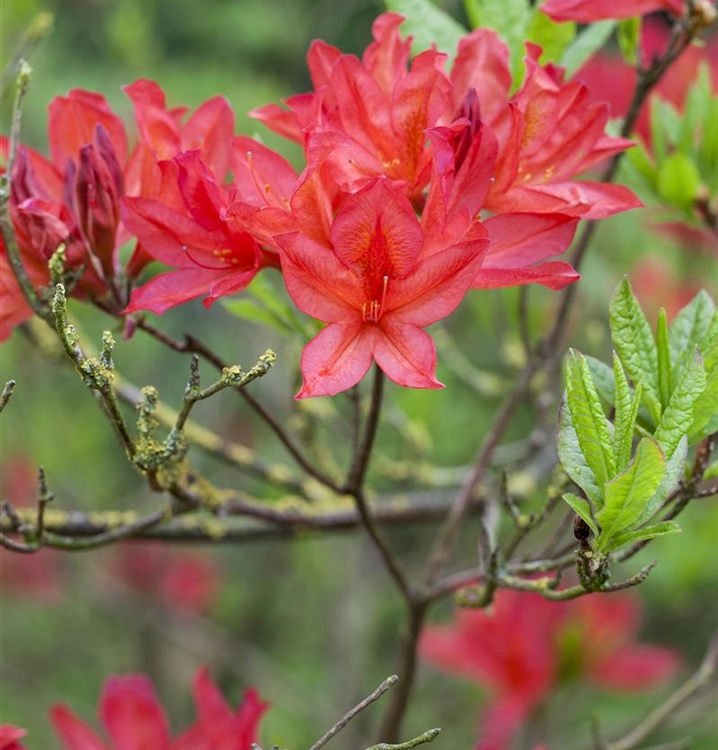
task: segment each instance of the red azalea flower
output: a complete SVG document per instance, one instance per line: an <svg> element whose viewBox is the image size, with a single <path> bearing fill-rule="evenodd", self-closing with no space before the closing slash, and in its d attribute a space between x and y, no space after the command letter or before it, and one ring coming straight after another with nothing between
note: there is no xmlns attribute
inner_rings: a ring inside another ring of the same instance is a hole
<svg viewBox="0 0 718 750"><path fill-rule="evenodd" d="M510 72L506 45L491 30L477 29L461 40L451 75L457 97L472 87L476 90L482 115L498 138L499 150L492 184L483 207L493 212L564 213L587 219L603 218L641 205L633 193L623 186L574 180L575 176L630 146L630 140L604 135L609 113L608 106L593 99L585 86L576 82L563 83L564 70L553 65L539 66L540 47L527 43L527 73L522 87L513 96L509 96ZM476 67L476 61L486 61L490 72L487 81L482 80L482 69Z"/></svg>
<svg viewBox="0 0 718 750"><path fill-rule="evenodd" d="M172 742L172 750L250 750L252 744L257 742L257 734L260 719L270 705L261 700L256 690L247 690L239 707L236 712L227 705L219 690L211 680L206 669L201 669L196 676L194 682L194 694L198 717L196 723Z"/></svg>
<svg viewBox="0 0 718 750"><path fill-rule="evenodd" d="M639 599L625 595L604 597L592 596L582 597L574 602L573 626L578 628L581 634L581 643L579 663L588 678L606 689L624 692L638 692L657 687L676 674L682 663L678 654L669 648L644 644L636 642L641 616Z"/></svg>
<svg viewBox="0 0 718 750"><path fill-rule="evenodd" d="M228 171L230 146L234 128L234 114L227 100L221 96L212 97L201 105L182 123L188 108L183 107L167 110L165 93L155 82L144 79L140 79L122 89L132 102L140 138L129 160L125 176L127 195L154 198L160 197L163 181L159 161L170 160L183 151L199 150L201 159L220 184L224 182ZM128 264L127 275L134 278L146 264L152 260L152 256L145 251L140 243Z"/></svg>
<svg viewBox="0 0 718 750"><path fill-rule="evenodd" d="M123 201L122 216L126 226L136 235L144 248L152 257L176 269L156 276L134 291L125 313L146 309L161 314L171 307L207 293L204 303L207 308L219 297L235 293L247 286L262 267L278 264L278 255L262 250L255 240L234 217L227 214L227 208L235 197L235 192L222 186L201 159L200 151L188 151L160 164L163 176L162 200L142 198L127 198Z"/></svg>
<svg viewBox="0 0 718 750"><path fill-rule="evenodd" d="M255 741L259 722L268 705L260 701L256 691L250 690L236 712L232 712L209 677L206 669L201 668L195 678L194 687L195 700L199 717L198 722L175 740L171 740L166 716L158 701L151 682L145 675L137 674L109 678L104 685L99 708L100 720L111 742L109 747L90 726L75 716L69 708L63 705L55 706L51 712L51 720L58 735L66 750L250 750L251 743Z"/></svg>
<svg viewBox="0 0 718 750"><path fill-rule="evenodd" d="M612 0L547 0L541 6L541 10L555 21L573 21L581 23L588 23L608 19L623 19L644 15L656 11L665 11L678 16L682 15L685 10L684 0L623 0L619 2Z"/></svg>
<svg viewBox="0 0 718 750"><path fill-rule="evenodd" d="M424 51L415 56L408 68L411 39L401 39L398 29L405 18L395 13L385 13L375 20L372 28L374 42L367 47L361 60L352 55L345 54L321 41L314 42L308 54L308 65L315 91L288 99L289 112L274 104L249 113L277 132L304 144L312 129L336 131L346 136L344 148L334 164L337 182L350 181L359 187L373 177L383 175L403 184L409 197L418 198L429 177L430 169L425 130L433 126L447 109L451 84L442 69L446 56L434 50Z"/></svg>
<svg viewBox="0 0 718 750"><path fill-rule="evenodd" d="M636 643L640 612L638 600L629 595L595 595L564 603L549 602L538 595L502 589L497 595L490 612L479 610L458 610L454 624L446 626L431 626L425 630L420 646L423 657L441 669L473 679L491 692L492 698L483 715L481 724L483 741L490 746L507 747L524 722L551 694L560 676L559 666L565 666L568 658L571 675L582 674L599 685L613 690L634 691L649 689L672 677L681 662L676 653L668 648ZM564 655L565 646L572 646L570 653Z"/></svg>
<svg viewBox="0 0 718 750"><path fill-rule="evenodd" d="M0 725L0 750L26 750L25 746L18 741L27 734L26 730L20 728L12 725Z"/></svg>
<svg viewBox="0 0 718 750"><path fill-rule="evenodd" d="M51 721L66 750L171 750L169 728L165 714L157 699L152 683L145 675L132 674L122 677L109 677L104 685L99 708L100 720L112 744L106 744L90 726L75 716L66 705L57 705L51 711Z"/></svg>
<svg viewBox="0 0 718 750"><path fill-rule="evenodd" d="M568 263L560 261L544 262L547 258L563 253L572 241L579 219L566 214L501 213L487 219L483 224L489 233L490 245L482 265L472 286L476 288L494 288L539 283L554 289L559 289L577 280L580 276ZM474 215L481 209L490 188L496 153L496 141L490 131L481 127L475 128L470 119L467 123L457 121L450 127L438 127L430 130L433 165L432 182L422 217L422 225L425 230L434 230L445 225L452 212L463 209Z"/></svg>
<svg viewBox="0 0 718 750"><path fill-rule="evenodd" d="M620 186L572 180L573 176L630 146L629 140L604 136L608 108L591 100L585 87L575 83L563 84L561 68L538 65L539 47L528 45L527 76L522 88L513 97L509 93L511 82L508 50L494 32L479 28L461 40L449 80L441 70L445 58L433 50L419 54L407 71L410 42L398 35L402 17L388 12L374 21L374 40L360 61L318 41L307 56L315 91L287 100L288 112L273 104L252 113L276 131L309 147L315 134L332 134L336 148L327 158L337 182L343 190L354 191L376 176L387 176L403 187L409 198L419 207L433 170L426 136L436 127L469 122L470 130L453 139L454 167L458 175L475 139L482 139L485 146L474 148L473 161L460 180L479 194L484 177L496 176L481 207L497 213L567 213L584 218L600 218L641 205L631 192ZM490 136L481 132L480 121L491 129L499 144L498 157L491 155ZM477 103L467 107L467 97L475 90Z"/></svg>
<svg viewBox="0 0 718 750"><path fill-rule="evenodd" d="M404 387L441 388L435 377L436 353L432 340L422 329L452 312L462 299L476 275L488 243L485 230L471 220L467 211L456 215L439 238L425 237L408 199L386 180L377 179L361 190L347 197L333 220L327 241L323 244L300 232L276 236L281 252L283 273L289 293L299 308L329 325L305 347L301 362L304 384L296 398L335 394L356 384L375 361L388 377Z"/></svg>
<svg viewBox="0 0 718 750"><path fill-rule="evenodd" d="M140 139L129 155L124 123L112 110L102 95L77 89L54 99L49 106L48 133L51 161L25 147L20 147L12 179L10 210L13 226L28 274L34 283L41 286L48 282L47 261L61 243L66 245L65 265L68 270L85 269L72 293L82 298L89 298L116 312L125 306L124 285L115 282L120 275L135 277L151 258L139 245L125 270L119 267L118 251L131 237L120 219L120 201L124 195L156 198L164 188L163 201L178 191L166 189L159 160L172 158L181 151L196 148L219 182L223 181L227 173L234 120L233 112L224 97L214 97L203 104L183 122L185 109L167 110L163 91L152 81L140 80L125 88L133 103ZM0 137L0 151L7 157L7 138Z"/></svg>
<svg viewBox="0 0 718 750"><path fill-rule="evenodd" d="M425 629L420 644L421 654L427 661L444 670L467 677L488 688L494 696L483 716L481 724L484 742L505 748L526 719L550 694L558 675L558 662L554 648L555 634L565 616L563 608L535 594L503 590L498 592L490 613L479 610L457 610L455 623L448 626L431 626Z"/></svg>

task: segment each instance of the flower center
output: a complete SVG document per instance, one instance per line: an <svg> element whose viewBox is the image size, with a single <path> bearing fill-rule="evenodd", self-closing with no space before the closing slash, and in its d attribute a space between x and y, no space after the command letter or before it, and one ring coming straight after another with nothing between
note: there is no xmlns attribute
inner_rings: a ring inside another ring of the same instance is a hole
<svg viewBox="0 0 718 750"><path fill-rule="evenodd" d="M365 322L378 322L382 314L384 308L389 278L386 274L382 279L381 299L372 299L371 301L362 303L362 320Z"/></svg>

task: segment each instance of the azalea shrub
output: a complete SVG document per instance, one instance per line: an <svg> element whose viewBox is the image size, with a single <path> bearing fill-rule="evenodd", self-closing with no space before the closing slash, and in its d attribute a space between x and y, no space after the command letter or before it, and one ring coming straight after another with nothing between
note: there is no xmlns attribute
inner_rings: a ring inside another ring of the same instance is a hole
<svg viewBox="0 0 718 750"><path fill-rule="evenodd" d="M304 85L289 80L262 101L260 73L241 94L177 97L178 87L153 80L141 38L183 39L174 11L124 7L92 37L148 65L115 89L74 85L50 97L42 148L32 107L48 70L25 60L49 28L46 12L31 20L3 79L4 93L15 98L0 137L0 322L3 434L0 581L6 594L0 750L247 750L323 746L341 732L342 747L405 750L431 742L477 750L577 747L630 750L651 741L665 747L712 747L705 688L718 668L718 639L702 602L714 583L718 413L718 313L716 306L718 111L714 5L706 0L583 2L579 0L467 0L457 18L429 0L391 0L364 25L365 38L315 39L307 46ZM226 32L217 26L199 48L223 55ZM239 24L258 33L271 5ZM209 2L202 23L221 11Z"/></svg>

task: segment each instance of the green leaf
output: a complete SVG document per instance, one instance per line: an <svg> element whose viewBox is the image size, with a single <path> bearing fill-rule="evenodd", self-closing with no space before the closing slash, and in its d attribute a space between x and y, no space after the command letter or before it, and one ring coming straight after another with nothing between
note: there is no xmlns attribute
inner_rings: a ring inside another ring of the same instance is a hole
<svg viewBox="0 0 718 750"><path fill-rule="evenodd" d="M679 532L682 530L679 524L674 521L665 521L636 530L618 534L613 537L608 551L612 551L628 544L646 540Z"/></svg>
<svg viewBox="0 0 718 750"><path fill-rule="evenodd" d="M706 480L718 477L718 458L717 458L709 464L706 469L703 475L703 479Z"/></svg>
<svg viewBox="0 0 718 750"><path fill-rule="evenodd" d="M667 134L663 125L663 111L666 106L665 101L658 97L649 98L651 140L654 160L657 165L661 165L665 159L668 152Z"/></svg>
<svg viewBox="0 0 718 750"><path fill-rule="evenodd" d="M714 368L707 379L706 387L696 401L695 406L693 421L689 429L689 435L691 443L695 443L718 430L718 368Z"/></svg>
<svg viewBox="0 0 718 750"><path fill-rule="evenodd" d="M571 418L571 414L564 397L559 408L558 420L559 424L558 441L558 453L560 461L566 472L575 484L580 486L597 509L603 505L603 492L596 479L595 475L589 466L581 450L577 435Z"/></svg>
<svg viewBox="0 0 718 750"><path fill-rule="evenodd" d="M303 320L298 316L296 307L291 303L283 289L279 289L271 282L267 276L257 275L246 291L260 301L262 305L280 321L305 337L309 337Z"/></svg>
<svg viewBox="0 0 718 750"><path fill-rule="evenodd" d="M684 153L694 155L696 154L697 136L702 133L705 122L709 114L712 96L709 71L707 65L701 65L696 79L688 91L683 109L682 125L680 137L677 148Z"/></svg>
<svg viewBox="0 0 718 750"><path fill-rule="evenodd" d="M627 466L631 459L633 444L633 437L641 394L641 388L640 383L633 399L631 395L631 390L628 384L625 373L617 354L613 352L613 366L615 391L614 453L617 471L622 472Z"/></svg>
<svg viewBox="0 0 718 750"><path fill-rule="evenodd" d="M693 356L681 374L655 432L654 436L668 456L672 455L681 439L688 433L694 418L695 406L699 397L706 387L706 377L700 352L696 349Z"/></svg>
<svg viewBox="0 0 718 750"><path fill-rule="evenodd" d="M668 204L691 214L701 185L700 173L695 163L685 154L678 151L674 151L659 163L657 186L659 196Z"/></svg>
<svg viewBox="0 0 718 750"><path fill-rule="evenodd" d="M576 34L576 24L572 22L562 23L555 23L542 12L535 11L528 26L526 38L543 47L543 61L560 62L565 51L574 39Z"/></svg>
<svg viewBox="0 0 718 750"><path fill-rule="evenodd" d="M646 505L644 510L635 525L640 526L649 521L661 507L664 502L668 497L678 486L683 474L688 448L688 441L684 437L680 442L674 453L666 463L665 473L660 485L653 496Z"/></svg>
<svg viewBox="0 0 718 750"><path fill-rule="evenodd" d="M699 348L704 358L704 366L707 373L712 372L718 365L718 309L712 317L708 330L699 344Z"/></svg>
<svg viewBox="0 0 718 750"><path fill-rule="evenodd" d="M615 406L615 387L613 370L605 363L589 355L584 355L592 377L600 396L611 406Z"/></svg>
<svg viewBox="0 0 718 750"><path fill-rule="evenodd" d="M667 405L672 391L671 374L671 360L668 339L668 327L665 309L661 308L659 313L656 336L658 368L658 380L661 405L663 410Z"/></svg>
<svg viewBox="0 0 718 750"><path fill-rule="evenodd" d="M460 38L466 34L467 30L449 14L428 0L386 0L387 9L401 13L406 19L401 28L402 34L414 36L413 52L416 53L430 48L435 43L438 49L453 58Z"/></svg>
<svg viewBox="0 0 718 750"><path fill-rule="evenodd" d="M580 448L598 483L602 485L614 476L616 469L611 438L607 421L587 364L581 353L570 349L567 365L567 403L570 410L573 424L576 431Z"/></svg>
<svg viewBox="0 0 718 750"><path fill-rule="evenodd" d="M641 18L638 16L620 21L617 28L617 37L619 48L625 60L631 67L635 67L638 61L638 57L637 53L640 35Z"/></svg>
<svg viewBox="0 0 718 750"><path fill-rule="evenodd" d="M596 514L596 519L601 526L602 531L598 541L598 551L606 552L610 547L611 538L621 532L630 530L641 516L647 504L654 495L664 476L666 463L663 451L655 440L646 437L640 441L634 458L627 469L605 485L604 506Z"/></svg>
<svg viewBox="0 0 718 750"><path fill-rule="evenodd" d="M584 520L591 530L596 538L598 537L600 532L591 514L589 503L586 499L571 493L564 493L562 497L565 502Z"/></svg>
<svg viewBox="0 0 718 750"><path fill-rule="evenodd" d="M617 287L609 307L610 326L613 341L622 363L635 385L639 383L643 386L643 398L654 422L658 422L661 414L660 395L658 386L656 346L650 326L632 291L628 280L624 277Z"/></svg>
<svg viewBox="0 0 718 750"><path fill-rule="evenodd" d="M643 145L639 144L625 152L625 157L636 169L639 174L644 180L646 185L650 186L654 191L657 180L657 167Z"/></svg>
<svg viewBox="0 0 718 750"><path fill-rule="evenodd" d="M222 300L224 306L230 313L239 318L253 322L267 325L279 331L285 335L290 335L294 333L292 327L271 312L262 307L252 300L244 298L244 299L231 300L225 299Z"/></svg>
<svg viewBox="0 0 718 750"><path fill-rule="evenodd" d="M561 64L566 70L566 75L568 79L597 51L607 42L613 31L617 22L613 20L591 23L583 30L567 48L561 60Z"/></svg>
<svg viewBox="0 0 718 750"><path fill-rule="evenodd" d="M532 11L528 0L464 0L465 9L472 27L482 26L495 29L508 46L511 53L511 67L514 84L521 80L523 73L523 58L525 54L524 44L532 15Z"/></svg>
<svg viewBox="0 0 718 750"><path fill-rule="evenodd" d="M673 364L673 379L676 383L683 368L692 355L696 345L701 349L702 354L706 354L706 345L712 336L712 330L715 329L715 335L718 340L718 315L716 315L716 306L710 295L706 291L702 290L678 312L670 327L668 335L671 360Z"/></svg>

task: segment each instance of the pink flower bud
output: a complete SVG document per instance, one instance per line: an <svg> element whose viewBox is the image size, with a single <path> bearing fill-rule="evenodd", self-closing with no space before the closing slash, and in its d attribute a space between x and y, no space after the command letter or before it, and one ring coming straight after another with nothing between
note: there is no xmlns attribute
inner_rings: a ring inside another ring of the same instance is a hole
<svg viewBox="0 0 718 750"><path fill-rule="evenodd" d="M100 262L103 274L107 280L115 275L115 241L119 220L119 202L123 192L123 178L122 171L111 140L105 128L99 122L94 129L93 142L82 146L79 152L79 163L74 182L74 198L77 219L90 251Z"/></svg>

